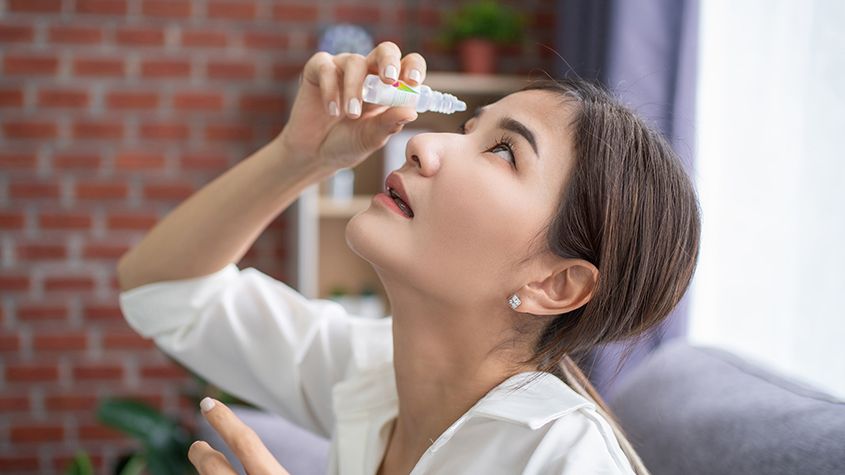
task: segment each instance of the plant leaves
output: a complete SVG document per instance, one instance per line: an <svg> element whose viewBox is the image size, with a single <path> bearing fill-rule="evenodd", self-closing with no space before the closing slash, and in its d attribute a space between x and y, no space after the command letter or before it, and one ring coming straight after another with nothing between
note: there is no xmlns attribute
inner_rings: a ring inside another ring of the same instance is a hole
<svg viewBox="0 0 845 475"><path fill-rule="evenodd" d="M450 14L443 15L445 30L441 38L441 42L450 43L456 43L463 39L470 38L485 38L501 44L515 42L521 38L525 24L525 15L518 11L490 0L481 0L470 4L466 4L456 11Z"/></svg>
<svg viewBox="0 0 845 475"><path fill-rule="evenodd" d="M97 410L98 420L103 424L121 431L139 440L145 446L143 454L149 473L156 475L179 475L190 473L191 465L187 457L190 441L190 434L177 422L167 417L154 408L142 402L125 399L110 399L102 402Z"/></svg>
<svg viewBox="0 0 845 475"><path fill-rule="evenodd" d="M121 431L141 441L146 447L162 447L169 443L176 424L163 415L154 408L142 402L120 399L110 399L102 402L98 408L97 413L98 420L104 424Z"/></svg>
<svg viewBox="0 0 845 475"><path fill-rule="evenodd" d="M88 454L83 451L78 451L65 471L65 475L94 475L94 469L92 463Z"/></svg>
<svg viewBox="0 0 845 475"><path fill-rule="evenodd" d="M144 454L138 453L133 456L124 466L119 475L141 475L146 467L146 458Z"/></svg>

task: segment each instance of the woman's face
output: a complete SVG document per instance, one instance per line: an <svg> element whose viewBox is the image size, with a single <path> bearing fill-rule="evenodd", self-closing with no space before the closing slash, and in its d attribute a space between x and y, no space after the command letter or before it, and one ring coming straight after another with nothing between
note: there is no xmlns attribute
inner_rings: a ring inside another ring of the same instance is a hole
<svg viewBox="0 0 845 475"><path fill-rule="evenodd" d="M352 218L346 227L346 241L354 252L373 265L389 292L394 285L410 286L449 306L504 305L508 296L526 283L547 277L533 260L518 264L532 250L545 245L544 228L556 211L571 163L568 110L554 93L536 90L514 93L483 108L483 112L467 121L465 133L421 133L411 138L406 148L406 163L394 172L400 175L414 218L406 218L376 200L369 207ZM503 137L514 146L498 144ZM533 137L533 145L524 135Z"/></svg>

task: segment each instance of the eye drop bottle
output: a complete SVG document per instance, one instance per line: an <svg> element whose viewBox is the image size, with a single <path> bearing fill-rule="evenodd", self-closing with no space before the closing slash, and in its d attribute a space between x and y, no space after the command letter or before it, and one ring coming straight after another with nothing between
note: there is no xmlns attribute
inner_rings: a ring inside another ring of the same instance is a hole
<svg viewBox="0 0 845 475"><path fill-rule="evenodd" d="M413 107L418 112L432 111L447 114L466 110L466 104L450 94L436 91L423 84L415 88L400 80L395 81L391 84L385 84L378 75L370 74L365 78L362 94L365 102L383 105L391 107Z"/></svg>

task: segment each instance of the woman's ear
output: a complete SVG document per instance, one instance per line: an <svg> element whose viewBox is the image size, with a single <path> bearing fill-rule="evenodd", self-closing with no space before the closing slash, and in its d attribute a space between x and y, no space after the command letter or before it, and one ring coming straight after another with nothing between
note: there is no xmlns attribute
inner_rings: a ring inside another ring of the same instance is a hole
<svg viewBox="0 0 845 475"><path fill-rule="evenodd" d="M556 315L568 312L583 306L591 299L599 278L598 269L588 261L581 259L565 259L559 261L552 271L546 278L526 284L516 292L522 302L515 311L539 315Z"/></svg>

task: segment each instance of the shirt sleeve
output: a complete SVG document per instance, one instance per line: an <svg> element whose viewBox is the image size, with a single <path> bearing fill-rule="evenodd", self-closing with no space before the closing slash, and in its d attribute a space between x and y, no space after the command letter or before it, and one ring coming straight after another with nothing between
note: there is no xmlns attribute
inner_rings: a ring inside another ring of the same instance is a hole
<svg viewBox="0 0 845 475"><path fill-rule="evenodd" d="M120 307L129 325L142 336L153 339L159 348L200 376L225 391L266 410L276 413L317 434L330 438L334 422L332 403L332 386L344 378L352 359L353 335L365 333L368 322L355 323L363 319L349 316L341 305L331 300L308 299L287 285L253 268L239 270L233 262L215 273L195 278L150 283L119 293Z"/></svg>

